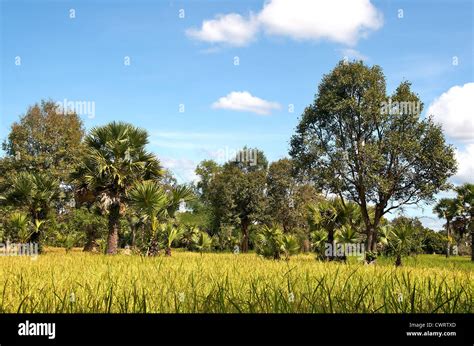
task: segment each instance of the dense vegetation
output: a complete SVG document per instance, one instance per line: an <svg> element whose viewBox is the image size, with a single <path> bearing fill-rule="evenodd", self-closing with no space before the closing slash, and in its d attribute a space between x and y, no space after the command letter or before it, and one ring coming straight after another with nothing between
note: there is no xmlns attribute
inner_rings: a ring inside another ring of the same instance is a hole
<svg viewBox="0 0 474 346"><path fill-rule="evenodd" d="M467 312L472 310L472 281L470 269L435 275L436 270L419 268L394 272L387 263L403 266L405 256L422 254L474 255L472 249L474 184L454 187L456 198L439 200L433 210L447 223L444 231L436 232L423 226L419 220L400 215L389 221L387 215L408 205L435 201L436 193L452 188L447 179L457 171L453 147L446 143L440 126L400 105L406 102L422 103L407 81L402 83L391 96L386 93L384 76L379 66L369 67L360 62L340 63L322 80L313 103L305 109L291 142L289 157L271 163L258 148L244 147L234 160L221 164L211 160L202 161L196 168L197 182L179 185L155 154L147 151L148 135L145 130L128 123L114 122L85 131L81 120L74 112L62 109L51 101L44 101L29 108L12 127L3 147L5 154L0 160L0 243L39 243L41 252L45 246L62 247L68 252L76 246L92 253L175 257L173 247L202 253L198 255L178 253L177 259L75 255L56 263L52 254L33 263L20 259L2 259L0 266L5 282L0 311L302 311ZM186 293L189 298L182 305L176 301L176 284L182 289L191 283L200 287ZM41 292L52 289L53 281L38 278L68 273L65 277L56 277L55 298L40 300ZM352 265L355 255L366 263L384 262L380 269ZM136 281L124 282L121 271L131 271ZM380 106L389 99L394 108L382 113ZM71 292L82 298L71 305L67 299ZM397 292L412 300L399 302L392 295ZM166 292L161 296L152 293L150 284ZM23 282L17 293L13 287L15 280ZM360 251L355 254L346 252L351 246ZM293 303L287 300L289 293L296 295ZM205 252L227 252L204 256Z"/></svg>

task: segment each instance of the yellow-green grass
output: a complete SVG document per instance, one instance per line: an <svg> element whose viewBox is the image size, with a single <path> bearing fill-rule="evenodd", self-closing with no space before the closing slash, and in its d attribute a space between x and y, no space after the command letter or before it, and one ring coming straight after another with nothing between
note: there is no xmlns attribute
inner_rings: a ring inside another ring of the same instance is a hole
<svg viewBox="0 0 474 346"><path fill-rule="evenodd" d="M204 254L175 251L171 257L159 257L151 258L123 255L110 256L89 254L76 251L66 254L61 250L50 251L34 260L28 257L0 257L0 312L53 313L116 313L147 312L153 313L200 312L233 313L237 312L360 313L399 313L406 312L473 313L473 266L468 259L446 259L441 256L419 256L415 259L407 259L405 267L395 268L389 260L381 260L375 265L328 263L316 261L312 255L300 255L292 257L290 261L278 261L262 259L255 254Z"/></svg>

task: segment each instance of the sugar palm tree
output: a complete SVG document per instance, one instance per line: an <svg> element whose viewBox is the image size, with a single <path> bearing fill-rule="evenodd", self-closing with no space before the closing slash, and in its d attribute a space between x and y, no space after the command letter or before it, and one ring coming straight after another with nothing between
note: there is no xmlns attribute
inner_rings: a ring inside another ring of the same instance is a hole
<svg viewBox="0 0 474 346"><path fill-rule="evenodd" d="M403 224L396 227L391 228L388 234L388 243L390 247L392 252L396 256L395 264L397 267L402 265L402 256L408 253L413 241L412 234L412 230L409 224Z"/></svg>
<svg viewBox="0 0 474 346"><path fill-rule="evenodd" d="M450 251L452 238L451 229L451 223L457 213L458 207L455 200L447 198L442 198L436 205L433 210L439 217L446 220L447 243L446 252L446 257L450 257Z"/></svg>
<svg viewBox="0 0 474 346"><path fill-rule="evenodd" d="M155 181L148 180L135 184L128 194L128 198L133 206L137 209L142 219L149 223L151 231L150 244L148 252L152 255L156 254L158 250L158 231L162 230L161 235L166 237L165 246L166 254L171 256L171 243L179 234L165 227L160 228L160 224L174 217L175 214L180 205L181 201L190 201L193 197L192 190L187 187L176 187L171 189L168 193L164 191L160 184Z"/></svg>
<svg viewBox="0 0 474 346"><path fill-rule="evenodd" d="M455 188L457 195L455 199L457 220L462 226L462 228L458 230L461 231L461 237L465 232L469 232L471 236L471 261L474 261L474 184L466 183L462 185Z"/></svg>
<svg viewBox="0 0 474 346"><path fill-rule="evenodd" d="M2 198L3 203L14 205L26 210L31 220L31 224L35 226L35 230L25 241L38 243L39 252L41 251L40 240L40 230L41 226L45 221L54 205L60 198L61 192L58 181L54 178L44 173L19 172L20 173L8 179L8 188Z"/></svg>
<svg viewBox="0 0 474 346"><path fill-rule="evenodd" d="M27 214L20 212L15 212L10 215L8 226L13 232L21 243L26 243L31 238L32 233L29 228L30 223Z"/></svg>
<svg viewBox="0 0 474 346"><path fill-rule="evenodd" d="M85 139L86 153L83 164L76 173L87 188L99 199L102 206L108 215L108 235L106 253L111 254L117 253L120 218L126 210L126 194L137 181L152 179L157 179L163 174L159 161L153 154L146 151L145 147L148 143L148 135L146 131L124 122L112 122L104 126L93 128Z"/></svg>

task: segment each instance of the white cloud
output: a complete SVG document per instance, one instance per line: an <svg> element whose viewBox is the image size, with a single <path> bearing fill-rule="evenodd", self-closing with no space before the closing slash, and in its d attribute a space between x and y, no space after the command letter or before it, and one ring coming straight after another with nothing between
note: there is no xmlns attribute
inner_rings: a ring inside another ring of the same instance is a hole
<svg viewBox="0 0 474 346"><path fill-rule="evenodd" d="M170 170L177 179L179 183L183 183L192 181L196 181L198 177L195 173L196 164L194 161L187 159L178 159L172 158L164 157L160 159L162 166Z"/></svg>
<svg viewBox="0 0 474 346"><path fill-rule="evenodd" d="M370 31L379 29L383 23L382 13L371 4L370 0L333 0L329 1L317 0L268 0L264 5L262 10L256 15L250 14L247 18L235 13L224 15L218 15L215 19L203 21L200 29L189 29L185 32L191 37L202 41L214 43L225 43L236 46L243 46L252 41L260 30L269 35L283 36L298 40L319 40L323 39L348 45L354 45L361 37L365 37Z"/></svg>
<svg viewBox="0 0 474 346"><path fill-rule="evenodd" d="M458 163L458 170L456 174L453 178L453 182L460 184L467 182L473 183L474 179L474 144L470 144L466 146L465 150L456 150L455 155L456 155L456 159Z"/></svg>
<svg viewBox="0 0 474 346"><path fill-rule="evenodd" d="M252 95L246 91L233 91L212 104L212 108L219 109L226 109L231 110L252 112L258 114L262 115L266 115L270 114L272 110L280 109L281 107L278 103L274 102L267 101Z"/></svg>
<svg viewBox="0 0 474 346"><path fill-rule="evenodd" d="M433 115L435 121L441 123L442 126L447 135L454 139L469 142L474 142L474 83L468 83L461 86L454 86L444 93L429 106L427 113L429 115Z"/></svg>
<svg viewBox="0 0 474 346"><path fill-rule="evenodd" d="M187 29L186 34L190 37L202 41L213 43L226 43L235 46L244 46L253 40L258 30L258 23L253 15L250 15L248 19L238 14L232 13L225 15L217 15L215 19L203 21L202 25L200 29Z"/></svg>
<svg viewBox="0 0 474 346"><path fill-rule="evenodd" d="M378 30L382 25L383 21L381 13L371 4L370 0L333 0L329 1L315 0L273 0L266 3L258 18L267 34L286 36L299 40L315 40L326 39L336 42L351 45L355 44L360 37L364 37L370 30Z"/></svg>

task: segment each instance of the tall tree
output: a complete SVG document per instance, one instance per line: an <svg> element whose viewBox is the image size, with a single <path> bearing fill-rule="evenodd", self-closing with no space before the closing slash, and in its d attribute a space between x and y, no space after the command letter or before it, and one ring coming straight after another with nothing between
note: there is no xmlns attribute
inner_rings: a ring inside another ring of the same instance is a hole
<svg viewBox="0 0 474 346"><path fill-rule="evenodd" d="M4 171L0 175L4 176L9 172L27 171L32 172L47 172L61 182L67 181L70 173L80 158L84 148L81 142L84 136L84 128L81 120L76 113L62 110L52 101L42 101L28 109L25 115L21 117L19 121L13 124L7 139L3 144L6 155L0 168Z"/></svg>
<svg viewBox="0 0 474 346"><path fill-rule="evenodd" d="M76 175L80 177L90 191L97 197L108 214L108 235L106 252L114 255L117 251L120 226L120 218L126 208L126 193L137 181L159 179L162 173L159 161L153 154L146 151L145 147L148 142L148 135L146 131L129 124L121 122L113 122L103 126L92 129L85 140L87 150L83 164L79 168Z"/></svg>
<svg viewBox="0 0 474 346"><path fill-rule="evenodd" d="M295 134L292 138L290 154L294 158L298 168L309 173L321 188L355 202L360 206L365 225L367 249L375 252L378 226L383 215L404 205L416 204L422 201L432 201L435 194L442 189L447 188L447 178L455 173L456 167L453 148L446 143L440 126L434 124L431 118L420 119L423 106L416 94L411 91L410 83L402 82L390 98L386 96L385 79L380 66L367 67L362 62L340 63L321 82L313 104L305 109ZM373 204L375 211L372 218L369 213L369 208Z"/></svg>
<svg viewBox="0 0 474 346"><path fill-rule="evenodd" d="M268 162L263 152L255 149L255 154L253 155L256 160L250 161L231 161L223 165L222 170L211 180L209 188L209 198L213 213L219 225L228 224L235 224L239 226L242 232L241 247L242 252L247 252L249 248L249 228L251 224L258 221L262 221L265 208L265 194L266 170ZM247 147L242 150L247 153Z"/></svg>
<svg viewBox="0 0 474 346"><path fill-rule="evenodd" d="M456 199L458 208L458 216L461 221L462 228L462 232L469 232L471 237L471 261L474 261L474 184L470 183L466 183L462 185L455 188L457 195Z"/></svg>
<svg viewBox="0 0 474 346"><path fill-rule="evenodd" d="M433 210L441 218L445 219L448 238L448 252L447 257L449 254L450 244L450 240L453 236L453 230L461 240L465 234L469 233L471 237L471 260L474 261L474 210L474 184L466 183L464 185L458 186L454 189L457 194L455 198L444 198L439 201Z"/></svg>
<svg viewBox="0 0 474 346"><path fill-rule="evenodd" d="M457 209L456 200L447 198L443 198L436 204L433 210L440 218L446 220L446 225L445 223L447 237L446 242L446 257L449 257L451 253L452 233L452 222L457 213Z"/></svg>

